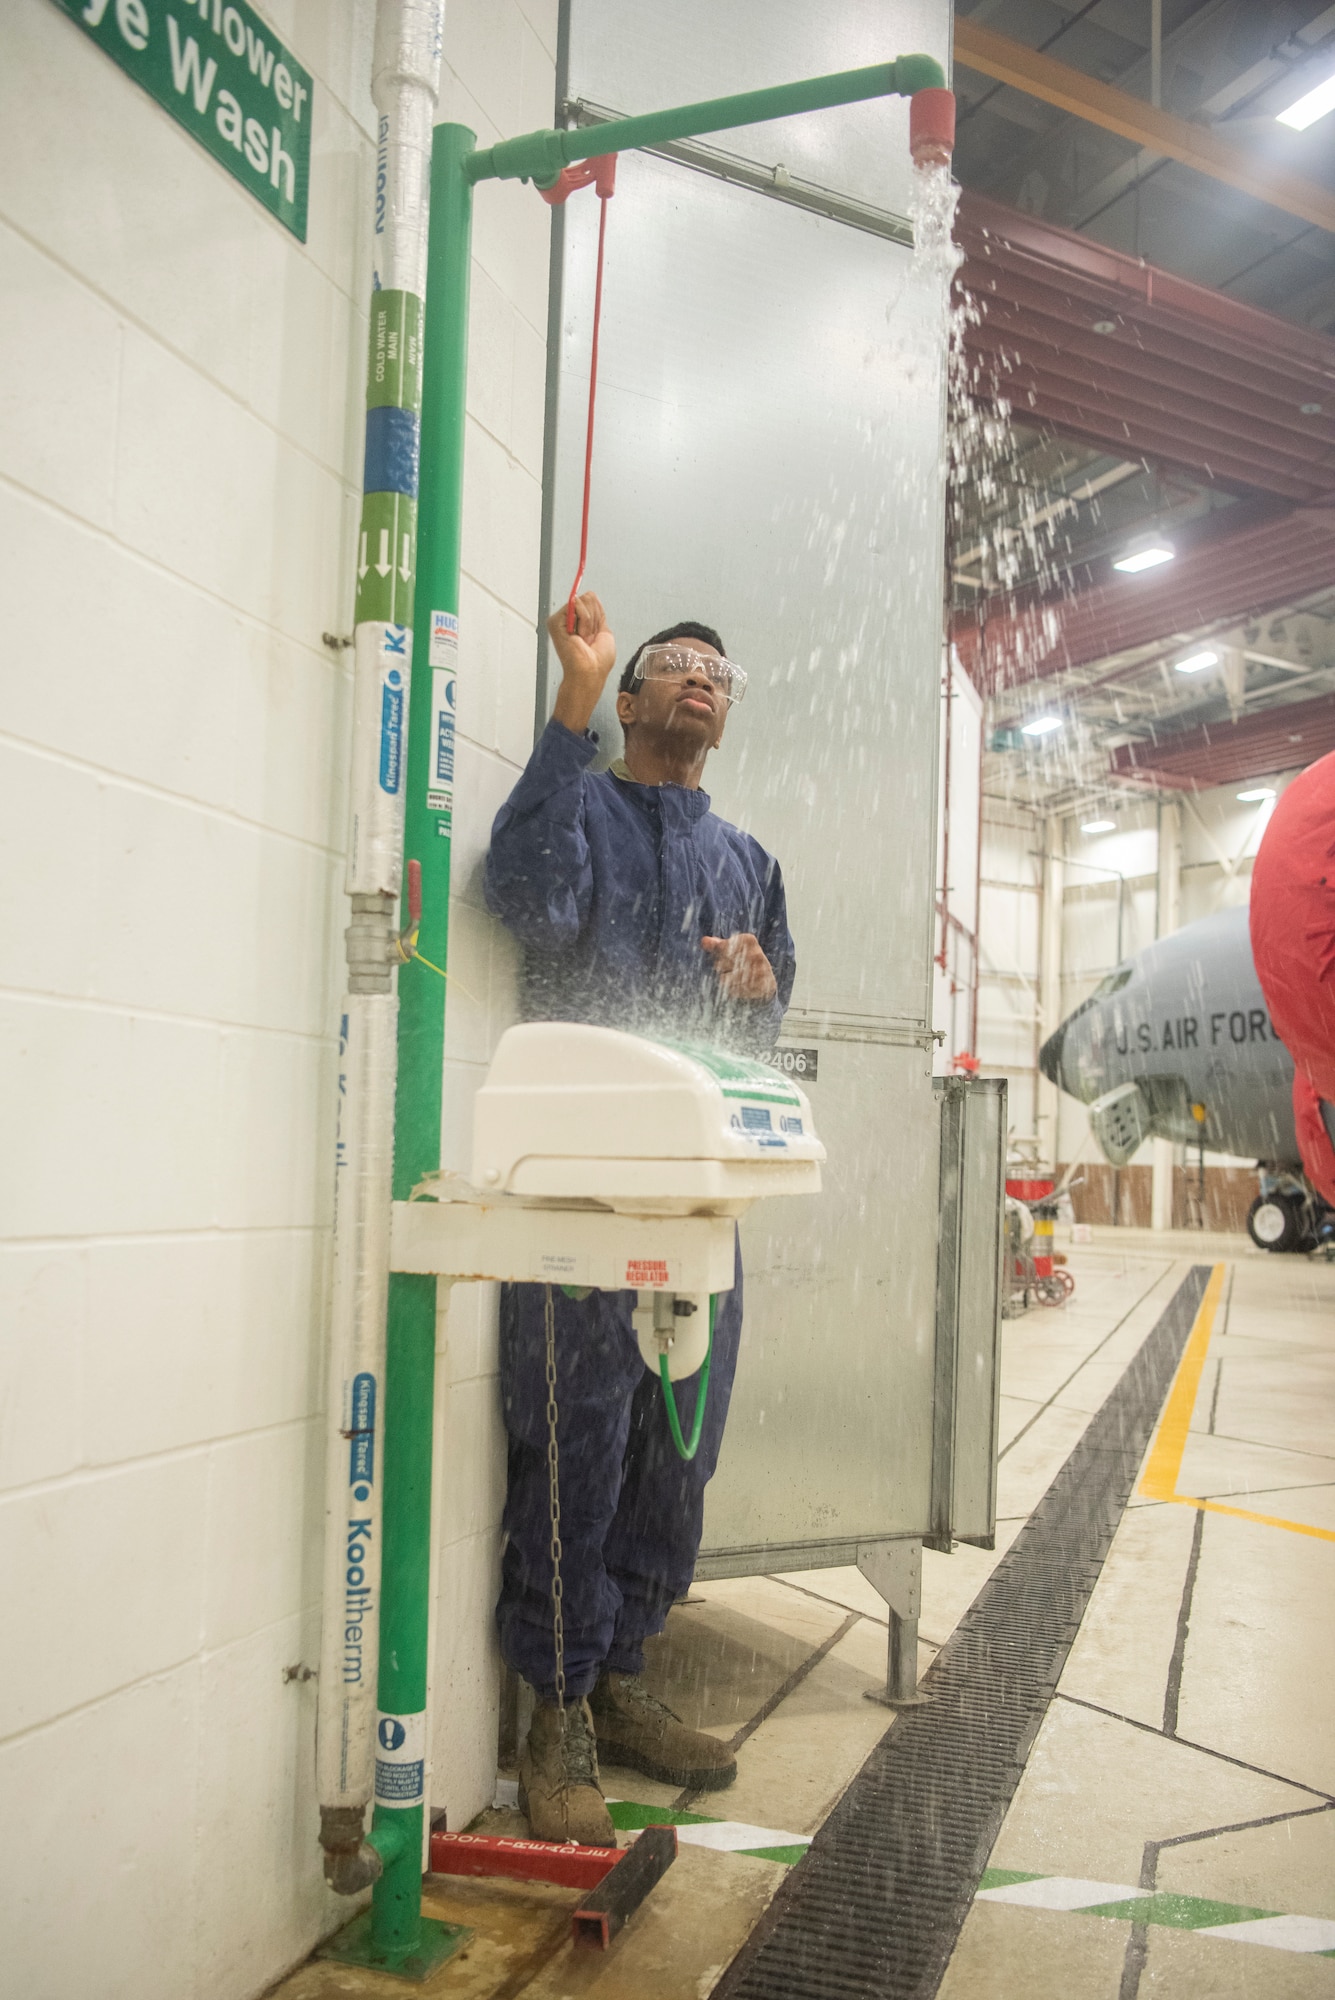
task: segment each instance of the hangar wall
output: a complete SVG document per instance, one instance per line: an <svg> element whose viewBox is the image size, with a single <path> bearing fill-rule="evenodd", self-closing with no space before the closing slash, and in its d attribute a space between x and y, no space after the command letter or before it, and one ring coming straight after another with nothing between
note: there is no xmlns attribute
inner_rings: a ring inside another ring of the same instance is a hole
<svg viewBox="0 0 1335 2000"><path fill-rule="evenodd" d="M350 657L320 635L349 633L361 465L374 121L369 93L373 0L275 0L259 10L315 78L309 242L301 246L47 0L11 0L0 77L0 548L19 618L0 690L0 814L11 867L2 941L0 1127L15 1136L0 1162L0 1501L15 1600L31 1607L41 1643L10 1649L0 1709L6 1981L27 2000L255 1995L347 1912L321 1884L312 1778L314 1690L283 1670L316 1657L322 1516L321 1360L330 1213ZM531 744L549 219L529 189L480 189L474 240L456 856L446 1092L455 1144L469 1089L511 1004L510 964L480 912L475 870L488 822ZM439 1781L452 1814L476 1810L493 1775L488 1619L501 1490L492 1311L476 1297L452 1323L441 1520L450 1582L436 1663L480 1749ZM474 124L483 143L552 118L556 0L450 0L440 114Z"/></svg>

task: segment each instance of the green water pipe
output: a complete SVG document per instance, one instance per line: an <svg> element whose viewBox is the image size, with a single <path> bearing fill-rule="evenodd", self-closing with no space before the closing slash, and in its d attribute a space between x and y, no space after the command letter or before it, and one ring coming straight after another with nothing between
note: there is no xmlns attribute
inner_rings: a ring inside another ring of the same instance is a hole
<svg viewBox="0 0 1335 2000"><path fill-rule="evenodd" d="M592 131L540 131L477 153L474 133L454 123L435 126L432 160L429 254L423 338L423 385L413 663L406 770L405 855L421 863L423 911L418 939L424 959L446 964L452 812L440 804L435 759L440 715L433 662L440 616L458 621L472 185L487 178L528 178L549 186L570 161L886 95L941 89L945 78L935 59L912 55L896 62L603 125ZM385 1396L383 1549L378 1696L381 1742L403 1730L400 1772L412 1772L412 1745L426 1746L433 1418L437 1280L394 1272L389 1285ZM453 1947L420 1912L426 1801L423 1781L399 1778L391 1765L385 1787L400 1786L400 1802L385 1799L379 1774L370 1846L380 1858L364 1962L417 1979ZM412 959L400 969L393 1199L406 1200L421 1177L440 1168L445 998L436 972Z"/></svg>
<svg viewBox="0 0 1335 2000"><path fill-rule="evenodd" d="M458 616L471 217L471 194L462 166L475 145L475 134L460 125L440 124L434 131L425 321L415 623L418 646L411 683L404 856L422 864L422 909L419 942L423 957L443 967L447 954L452 814L431 804L439 718L433 660L447 660L452 649L436 615ZM437 1279L393 1272L389 1280L378 1699L381 1745L396 1723L425 1759ZM414 959L400 969L393 1197L405 1201L419 1180L440 1166L445 999L438 974ZM385 1803L379 1774L372 1835L384 1869L373 1890L370 1962L387 1970L406 1970L430 1959L436 1933L420 1912L426 1802L423 1788L410 1803Z"/></svg>
<svg viewBox="0 0 1335 2000"><path fill-rule="evenodd" d="M708 1343L698 1376L694 1412L689 1439L684 1436L680 1421L666 1352L660 1356L660 1376L664 1402L674 1446L681 1458L688 1461L695 1457L702 1433L709 1386L718 1294L710 1293Z"/></svg>
<svg viewBox="0 0 1335 2000"><path fill-rule="evenodd" d="M945 73L935 58L911 54L893 61L606 123L593 128L537 131L508 140L473 155L464 168L472 182L491 178L532 180L539 187L551 187L565 167L579 160L757 124L888 95L911 96L924 89L944 89Z"/></svg>

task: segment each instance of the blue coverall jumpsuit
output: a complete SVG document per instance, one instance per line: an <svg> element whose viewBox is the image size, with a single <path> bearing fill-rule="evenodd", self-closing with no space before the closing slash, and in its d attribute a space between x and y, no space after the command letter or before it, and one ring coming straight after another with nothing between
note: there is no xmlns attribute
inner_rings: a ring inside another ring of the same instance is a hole
<svg viewBox="0 0 1335 2000"><path fill-rule="evenodd" d="M525 1019L569 1019L641 1033L705 1039L745 1052L772 1046L791 993L795 963L779 866L754 839L712 814L706 793L590 771L598 743L552 720L494 825L485 878L488 904L522 946L521 1011ZM696 1457L684 1463L673 1446L658 1380L644 1367L632 1327L633 1292L593 1292L582 1302L555 1290L565 1678L571 1699L589 1693L603 1670L640 1673L645 1639L661 1630L672 1604L690 1584L702 1529L704 1487L716 1467L735 1368L742 1318L742 1269L738 1252L735 1287L719 1300L704 1425ZM555 1692L545 1373L544 1287L515 1284L502 1292L500 1372L508 1448L507 1534L497 1615L503 1658L549 1701ZM778 991L770 1002L728 1002L701 937L755 933L775 973ZM683 1426L693 1414L697 1376L676 1388Z"/></svg>

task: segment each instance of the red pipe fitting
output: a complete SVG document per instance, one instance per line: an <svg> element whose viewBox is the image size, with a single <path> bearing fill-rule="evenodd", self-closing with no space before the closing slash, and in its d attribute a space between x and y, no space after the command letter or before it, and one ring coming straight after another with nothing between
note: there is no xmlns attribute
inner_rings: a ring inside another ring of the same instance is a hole
<svg viewBox="0 0 1335 2000"><path fill-rule="evenodd" d="M955 138L956 102L953 92L944 88L925 88L914 93L910 99L910 152L915 165L949 165Z"/></svg>

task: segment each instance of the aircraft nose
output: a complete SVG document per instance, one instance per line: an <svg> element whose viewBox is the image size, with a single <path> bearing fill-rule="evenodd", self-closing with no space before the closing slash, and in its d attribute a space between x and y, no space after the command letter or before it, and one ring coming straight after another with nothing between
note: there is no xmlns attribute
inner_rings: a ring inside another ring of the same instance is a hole
<svg viewBox="0 0 1335 2000"><path fill-rule="evenodd" d="M1062 1086L1061 1060L1063 1043L1068 1023L1062 1023L1041 1046L1038 1058L1039 1067L1045 1078L1056 1085Z"/></svg>

